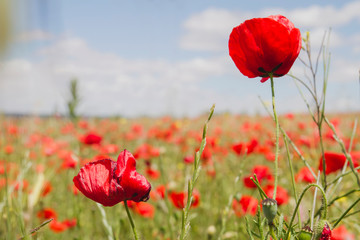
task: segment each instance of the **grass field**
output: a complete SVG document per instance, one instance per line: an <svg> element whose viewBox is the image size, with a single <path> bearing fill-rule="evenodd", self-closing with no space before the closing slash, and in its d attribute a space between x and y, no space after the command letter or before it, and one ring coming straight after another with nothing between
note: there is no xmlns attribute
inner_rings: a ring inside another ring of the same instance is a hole
<svg viewBox="0 0 360 240"><path fill-rule="evenodd" d="M87 198L73 186L73 178L86 163L100 159L110 158L116 161L118 154L126 148L137 158L137 172L145 176L152 185L149 202L129 203L140 239L176 239L180 232L182 219L182 210L187 191L187 181L192 177L194 155L201 143L203 128L207 115L191 119L174 119L170 117L127 119L123 118L83 119L75 122L59 117L41 118L31 117L15 118L2 116L0 130L0 239L101 239L133 239L132 233L123 203L110 207L104 207ZM256 185L249 179L256 172L262 189L270 196L274 185L274 123L271 117L222 114L215 114L209 123L206 138L207 143L201 158L201 171L195 186L189 218L191 226L188 239L250 239L246 225L247 218L254 238L260 234L256 222L257 207L262 200ZM280 125L289 137L289 154L293 167L297 198L308 184L317 182L304 163L305 159L317 176L321 157L320 140L316 126L308 115L289 114L279 116ZM327 174L328 221L333 224L359 197L355 178L349 167L343 172L347 172L337 185L336 178L341 174L343 165L342 150L331 129L326 124L321 132L325 153L340 154L340 158L326 157L327 169L333 171ZM285 222L289 223L296 204L285 141L281 136L279 158L279 187L277 193L279 211L284 217ZM337 136L342 140L352 157L355 167L360 163L360 129L353 127L358 114L334 114L327 117L335 127ZM333 230L333 239L354 239L360 233L359 216L356 204ZM300 218L295 217L294 237L299 230L298 219L305 225L311 218L312 209L316 213L322 203L319 191L313 208L314 192L313 187L304 196L299 208ZM85 138L89 133L102 138L95 144L91 144ZM32 234L27 234L48 219L54 219ZM294 149L296 145L302 157ZM267 228L264 224L264 234Z"/></svg>

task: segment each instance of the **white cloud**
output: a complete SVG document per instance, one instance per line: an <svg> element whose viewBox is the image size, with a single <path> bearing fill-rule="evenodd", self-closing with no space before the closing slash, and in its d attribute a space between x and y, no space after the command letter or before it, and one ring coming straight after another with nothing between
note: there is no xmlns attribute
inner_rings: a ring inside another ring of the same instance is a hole
<svg viewBox="0 0 360 240"><path fill-rule="evenodd" d="M232 12L227 10L210 8L198 14L191 16L183 25L185 31L184 35L180 41L180 46L184 49L190 50L213 51L220 51L224 49L224 46L227 46L227 39L233 27L239 24L246 19L246 15L239 14L235 14Z"/></svg>
<svg viewBox="0 0 360 240"><path fill-rule="evenodd" d="M360 1L354 1L344 5L342 8L338 9L332 5L324 6L314 5L307 8L296 9L288 12L289 17L297 26L305 28L322 27L324 28L341 26L346 24L353 20L360 20L359 10L360 8Z"/></svg>
<svg viewBox="0 0 360 240"><path fill-rule="evenodd" d="M51 34L47 32L45 32L39 29L38 29L36 30L35 30L24 32L21 33L16 36L15 37L16 40L20 42L24 42L39 41L50 40L54 38L55 37Z"/></svg>
<svg viewBox="0 0 360 240"><path fill-rule="evenodd" d="M0 96L0 108L4 111L15 111L35 113L46 113L53 112L55 107L62 112L66 111L65 104L68 94L69 80L76 76L79 80L80 94L83 100L80 111L86 114L125 114L129 116L136 115L140 113L151 115L165 113L181 101L190 101L195 109L199 109L196 102L199 94L202 90L195 85L210 76L218 76L227 72L229 65L229 60L223 57L207 58L194 58L186 61L170 62L163 60L142 59L134 60L124 59L113 54L100 52L90 48L85 41L78 38L68 38L59 41L39 51L42 61L32 62L20 59L2 63L0 75L1 83Z"/></svg>
<svg viewBox="0 0 360 240"><path fill-rule="evenodd" d="M223 50L227 44L228 38L233 28L245 20L250 18L259 17L264 17L275 14L281 14L288 17L302 32L310 30L314 40L314 46L320 46L322 37L325 31L333 28L332 32L331 43L333 47L338 46L346 46L347 40L353 36L343 36L335 29L355 21L360 21L360 16L359 12L360 6L360 1L355 1L345 4L342 8L338 9L331 5L325 6L314 5L304 8L291 10L279 9L266 9L254 12L210 8L192 16L184 22L183 27L185 32L180 41L180 47L186 50L206 51L217 52Z"/></svg>

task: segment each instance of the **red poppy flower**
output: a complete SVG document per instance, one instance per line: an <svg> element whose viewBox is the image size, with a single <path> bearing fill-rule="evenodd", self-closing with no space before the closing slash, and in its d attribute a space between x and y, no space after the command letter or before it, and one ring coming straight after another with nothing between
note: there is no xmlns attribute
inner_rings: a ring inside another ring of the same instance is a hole
<svg viewBox="0 0 360 240"><path fill-rule="evenodd" d="M242 153L243 143L240 142L240 143L233 144L231 147L234 152L238 155L240 155Z"/></svg>
<svg viewBox="0 0 360 240"><path fill-rule="evenodd" d="M262 83L269 78L269 73L272 73L274 77L279 77L287 74L300 52L302 42L300 32L286 17L280 15L276 15L265 18L256 18L247 20L232 30L229 41L229 53L235 64L242 74L250 78L263 77Z"/></svg>
<svg viewBox="0 0 360 240"><path fill-rule="evenodd" d="M345 163L346 159L345 155L331 152L325 152L324 156L325 156L326 171L324 172L327 174L329 174L338 170L342 169ZM319 170L322 171L323 169L323 161L322 157L320 157L319 162Z"/></svg>
<svg viewBox="0 0 360 240"><path fill-rule="evenodd" d="M100 160L86 164L74 178L73 181L76 187L87 197L105 206L112 206L124 200L131 200L137 202L148 200L151 187L150 183L146 179L145 177L136 172L136 161L132 154L125 149L118 157L117 162L107 159Z"/></svg>
<svg viewBox="0 0 360 240"><path fill-rule="evenodd" d="M289 199L288 191L280 186L277 187L276 200L279 206L283 204L284 204L288 203ZM274 187L273 185L268 185L263 188L263 189L266 194L269 198L271 198L273 197Z"/></svg>
<svg viewBox="0 0 360 240"><path fill-rule="evenodd" d="M342 225L332 230L331 239L334 240L355 240L355 235L348 231L344 225Z"/></svg>
<svg viewBox="0 0 360 240"><path fill-rule="evenodd" d="M296 174L295 178L296 182L300 182L311 183L315 182L315 178L314 177L311 173L311 172L308 167L303 167L303 168L299 170L300 171Z"/></svg>
<svg viewBox="0 0 360 240"><path fill-rule="evenodd" d="M80 138L80 141L85 144L87 145L91 145L95 144L99 145L101 143L102 139L103 138L99 135L93 132L90 132Z"/></svg>
<svg viewBox="0 0 360 240"><path fill-rule="evenodd" d="M246 187L251 188L257 188L250 178L251 176L252 178L255 173L260 184L263 180L265 180L272 181L273 177L271 173L271 171L269 167L262 165L255 165L252 171L254 173L250 175L243 178L243 182Z"/></svg>
<svg viewBox="0 0 360 240"><path fill-rule="evenodd" d="M60 233L68 229L68 227L66 223L58 221L55 218L54 220L50 222L49 226L52 231L56 233Z"/></svg>
<svg viewBox="0 0 360 240"><path fill-rule="evenodd" d="M146 143L144 143L137 148L134 153L134 157L137 159L140 159L149 160L154 157L158 157L160 153L159 149L156 148Z"/></svg>
<svg viewBox="0 0 360 240"><path fill-rule="evenodd" d="M254 138L255 139L251 139L247 145L246 148L247 150L246 151L248 155L254 152L256 148L258 145L258 140Z"/></svg>
<svg viewBox="0 0 360 240"><path fill-rule="evenodd" d="M161 172L157 170L150 167L147 167L146 172L146 173L150 178L155 180L159 178L161 173L159 173Z"/></svg>
<svg viewBox="0 0 360 240"><path fill-rule="evenodd" d="M169 194L169 197L174 206L179 209L183 209L185 207L187 198L187 192L173 192ZM199 205L200 201L200 196L199 192L195 189L194 188L193 194L193 198L192 202L191 207L196 207Z"/></svg>
<svg viewBox="0 0 360 240"><path fill-rule="evenodd" d="M155 209L154 206L149 203L143 202L138 202L128 201L128 203L129 207L133 209L136 213L146 218L153 218L155 213Z"/></svg>
<svg viewBox="0 0 360 240"><path fill-rule="evenodd" d="M255 215L257 210L258 202L259 201L255 198L251 196L245 195L243 195L240 200L233 199L232 207L234 211L236 216L239 217L246 215L248 213L252 215Z"/></svg>
<svg viewBox="0 0 360 240"><path fill-rule="evenodd" d="M54 209L50 208L45 208L41 210L37 213L37 217L41 219L48 219L52 218L56 219L57 218L57 214Z"/></svg>
<svg viewBox="0 0 360 240"><path fill-rule="evenodd" d="M50 182L48 181L46 181L43 186L43 187L42 191L41 196L44 197L49 194L52 190L52 186Z"/></svg>

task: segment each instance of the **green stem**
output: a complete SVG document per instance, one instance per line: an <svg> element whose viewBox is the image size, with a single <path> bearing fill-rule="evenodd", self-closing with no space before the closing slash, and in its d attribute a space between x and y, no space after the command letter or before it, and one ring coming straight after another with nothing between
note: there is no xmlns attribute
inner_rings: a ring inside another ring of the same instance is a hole
<svg viewBox="0 0 360 240"><path fill-rule="evenodd" d="M293 213L292 216L291 220L289 224L286 236L287 236L286 239L289 239L292 225L295 218L296 212L297 212L301 202L307 190L308 190L312 187L317 187L321 192L323 196L324 201L323 204L323 215L322 217L326 219L327 215L327 200L325 192L322 187L321 187L317 184L309 184L302 192L297 203Z"/></svg>
<svg viewBox="0 0 360 240"><path fill-rule="evenodd" d="M276 199L277 188L278 182L278 166L279 148L279 124L275 106L275 95L274 84L273 75L271 72L270 75L272 96L272 105L275 123L276 125L276 139L275 162L275 177L274 186L273 199Z"/></svg>
<svg viewBox="0 0 360 240"><path fill-rule="evenodd" d="M273 224L269 224L269 232L273 240L278 240L274 231L274 225Z"/></svg>
<svg viewBox="0 0 360 240"><path fill-rule="evenodd" d="M322 124L320 123L318 123L318 130L320 141L321 154L322 158L323 181L324 190L326 191L327 187L326 169L326 165L325 154L323 142L322 131Z"/></svg>
<svg viewBox="0 0 360 240"><path fill-rule="evenodd" d="M346 210L334 224L333 227L334 228L337 226L346 215L360 200L360 198L358 199Z"/></svg>
<svg viewBox="0 0 360 240"><path fill-rule="evenodd" d="M138 236L136 230L134 222L132 218L127 204L127 199L126 201L125 199L124 204L128 218L130 222L133 232L135 240L138 240Z"/></svg>
<svg viewBox="0 0 360 240"><path fill-rule="evenodd" d="M298 200L296 188L294 173L291 159L290 154L288 143L288 142L285 136L284 135L284 140L287 154L288 162L290 169L291 175L291 179L292 185L295 201L297 202ZM298 222L300 230L301 228L301 220L300 211L297 212L298 218Z"/></svg>

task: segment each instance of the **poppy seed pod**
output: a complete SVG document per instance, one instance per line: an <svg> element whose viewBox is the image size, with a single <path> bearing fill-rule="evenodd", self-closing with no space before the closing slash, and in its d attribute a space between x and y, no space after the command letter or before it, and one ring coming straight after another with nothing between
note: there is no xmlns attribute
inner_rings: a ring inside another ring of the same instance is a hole
<svg viewBox="0 0 360 240"><path fill-rule="evenodd" d="M263 77L262 82L266 81L271 76L276 77L280 77L287 74L300 52L302 41L301 35L299 29L295 28L293 23L289 21L286 17L280 15L276 15L265 18L255 18L247 20L232 30L229 40L229 53L236 66L242 74L250 78Z"/></svg>
<svg viewBox="0 0 360 240"><path fill-rule="evenodd" d="M298 236L298 239L301 240L311 240L313 235L313 232L309 226L306 226L302 228Z"/></svg>
<svg viewBox="0 0 360 240"><path fill-rule="evenodd" d="M269 198L267 198L263 200L261 204L262 204L262 208L265 216L270 224L272 224L274 219L275 218L277 214L277 210L278 206L277 207L277 202L275 199Z"/></svg>

